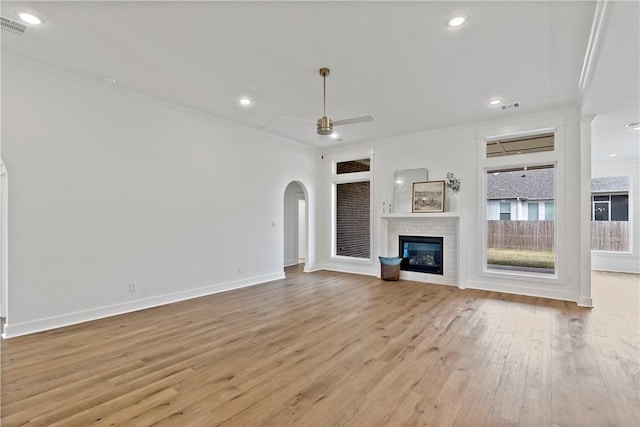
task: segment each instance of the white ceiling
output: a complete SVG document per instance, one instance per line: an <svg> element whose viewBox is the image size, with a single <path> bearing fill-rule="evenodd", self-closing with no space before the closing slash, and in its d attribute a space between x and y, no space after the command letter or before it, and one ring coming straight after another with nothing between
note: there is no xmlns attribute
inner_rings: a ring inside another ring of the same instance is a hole
<svg viewBox="0 0 640 427"><path fill-rule="evenodd" d="M28 28L24 36L2 31L2 53L64 69L102 82L104 76L115 76L118 86L310 145L348 144L577 103L579 78L595 10L595 2L279 2L1 2L2 15L15 20L17 10L31 10L45 19L45 26ZM336 127L342 141L319 141L314 124L282 118L287 115L315 122L322 114L322 80L317 71L323 65L332 69L327 81L327 115L335 120L372 114L376 122ZM444 20L454 12L466 12L471 20L458 30L445 27ZM493 96L521 104L520 109L507 111L486 105ZM250 97L256 102L247 109L236 104L241 95Z"/></svg>

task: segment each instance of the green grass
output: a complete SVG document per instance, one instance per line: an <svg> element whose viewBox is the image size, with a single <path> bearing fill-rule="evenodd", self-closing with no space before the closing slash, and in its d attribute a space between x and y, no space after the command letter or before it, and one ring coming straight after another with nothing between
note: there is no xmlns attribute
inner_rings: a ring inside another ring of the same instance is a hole
<svg viewBox="0 0 640 427"><path fill-rule="evenodd" d="M487 264L488 264L535 268L554 269L555 265L554 254L552 251L542 251L522 250L498 248L487 248Z"/></svg>

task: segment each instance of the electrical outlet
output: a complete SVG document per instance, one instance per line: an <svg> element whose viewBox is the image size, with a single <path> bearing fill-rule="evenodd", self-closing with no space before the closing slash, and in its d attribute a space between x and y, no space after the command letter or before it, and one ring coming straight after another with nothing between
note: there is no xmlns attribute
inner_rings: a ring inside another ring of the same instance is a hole
<svg viewBox="0 0 640 427"><path fill-rule="evenodd" d="M238 266L237 271L238 273L242 273L243 270L241 266Z"/></svg>
<svg viewBox="0 0 640 427"><path fill-rule="evenodd" d="M137 288L137 286L135 282L130 282L129 285L129 292L136 292Z"/></svg>

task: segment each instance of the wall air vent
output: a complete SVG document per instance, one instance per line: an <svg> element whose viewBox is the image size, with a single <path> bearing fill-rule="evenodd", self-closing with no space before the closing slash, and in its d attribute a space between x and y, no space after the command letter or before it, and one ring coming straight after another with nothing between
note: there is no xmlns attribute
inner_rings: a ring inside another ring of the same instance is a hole
<svg viewBox="0 0 640 427"><path fill-rule="evenodd" d="M0 17L1 26L3 30L7 30L14 33L22 35L24 32L26 28L26 26L20 23L4 17Z"/></svg>
<svg viewBox="0 0 640 427"><path fill-rule="evenodd" d="M508 104L504 104L500 106L501 110L506 110L510 109L517 108L521 105L520 104L519 102L513 102L515 103Z"/></svg>

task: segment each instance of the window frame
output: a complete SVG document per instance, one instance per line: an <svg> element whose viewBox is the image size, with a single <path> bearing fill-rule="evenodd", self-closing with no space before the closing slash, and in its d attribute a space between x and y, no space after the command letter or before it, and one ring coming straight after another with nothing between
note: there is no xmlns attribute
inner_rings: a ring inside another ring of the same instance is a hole
<svg viewBox="0 0 640 427"><path fill-rule="evenodd" d="M530 221L535 221L539 220L539 202L535 201L536 202L527 202L527 220ZM535 210L535 218L531 220L531 215L533 211L534 210ZM536 208L534 209L532 211L532 206Z"/></svg>
<svg viewBox="0 0 640 427"><path fill-rule="evenodd" d="M612 196L626 196L629 201L630 195L628 191L608 191L606 192L591 192L591 221L624 221L629 222L630 214L629 203L627 203L627 219L625 220L612 219L613 211L613 203ZM595 209L596 203L607 203L607 213L608 218L605 220L599 220L595 219ZM595 200L596 197L607 197L607 200Z"/></svg>
<svg viewBox="0 0 640 427"><path fill-rule="evenodd" d="M331 160L331 218L330 259L336 261L341 261L360 264L372 264L374 250L373 241L373 230L374 226L373 209L373 197L374 193L373 178L373 153L366 154L357 154L338 157ZM339 184L356 183L359 182L369 182L369 258L352 257L341 255L337 255L337 188ZM343 162L362 160L369 159L370 165L369 171L363 172L341 173L337 174L337 164Z"/></svg>
<svg viewBox="0 0 640 427"><path fill-rule="evenodd" d="M544 202L545 212L545 220L554 220L555 222L555 201L551 202L546 201ZM549 219L549 212L552 212L551 217L552 215L552 219ZM549 205L551 205L551 209L549 209Z"/></svg>
<svg viewBox="0 0 640 427"><path fill-rule="evenodd" d="M500 221L501 220L510 221L511 219L511 203L510 201L506 201L504 202L500 201L499 214ZM503 210L503 206L507 204L508 210L504 211ZM504 217L503 219L503 215L507 215L508 213L509 217L510 218L505 219Z"/></svg>
<svg viewBox="0 0 640 427"><path fill-rule="evenodd" d="M564 235L561 231L566 229L565 212L566 199L564 190L565 180L565 127L564 123L551 121L556 125L551 127L537 126L525 123L478 131L476 138L478 145L478 225L478 242L482 245L480 262L477 274L482 277L494 279L506 279L516 281L537 282L543 284L562 285L566 284L565 273ZM487 172L498 169L521 168L526 166L530 167L543 166L552 166L554 170L554 243L555 270L553 274L502 270L494 270L487 267L487 214L486 210L487 194ZM554 133L554 151L526 153L517 155L490 157L486 157L486 143L494 140L513 137L533 136L545 133Z"/></svg>

